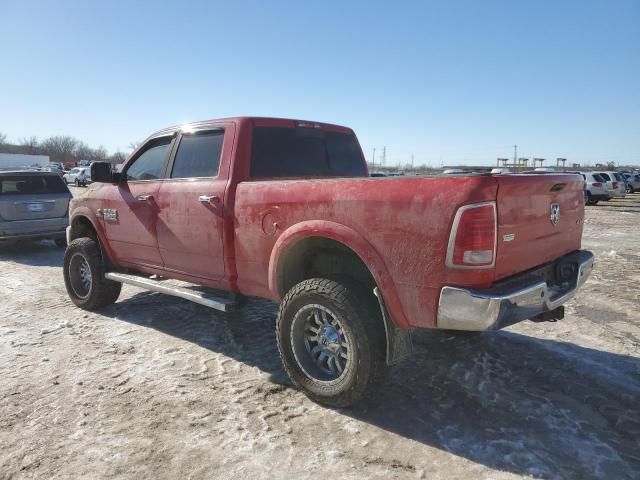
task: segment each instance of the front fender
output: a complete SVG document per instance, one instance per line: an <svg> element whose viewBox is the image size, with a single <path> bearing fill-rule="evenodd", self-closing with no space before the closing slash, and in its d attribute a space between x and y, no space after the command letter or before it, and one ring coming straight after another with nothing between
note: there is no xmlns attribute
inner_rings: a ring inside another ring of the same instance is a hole
<svg viewBox="0 0 640 480"><path fill-rule="evenodd" d="M84 218L89 221L97 235L100 245L107 260L114 258L109 244L106 240L106 235L103 227L97 216L89 207L82 205L75 207L71 213L69 220L69 225L73 227L73 222L80 217Z"/></svg>
<svg viewBox="0 0 640 480"><path fill-rule="evenodd" d="M274 245L270 257L268 273L269 288L275 298L281 298L282 294L278 288L278 269L282 259L289 249L300 240L311 237L321 237L333 240L343 244L354 252L367 267L383 297L390 315L396 325L400 328L409 328L409 324L403 311L395 284L381 256L363 235L348 227L334 222L323 220L312 220L298 223L290 227L282 233Z"/></svg>

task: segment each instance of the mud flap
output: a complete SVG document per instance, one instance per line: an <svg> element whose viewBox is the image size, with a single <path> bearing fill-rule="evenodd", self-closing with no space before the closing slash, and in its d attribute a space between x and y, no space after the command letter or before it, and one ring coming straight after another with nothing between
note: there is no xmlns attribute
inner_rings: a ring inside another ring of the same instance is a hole
<svg viewBox="0 0 640 480"><path fill-rule="evenodd" d="M412 354L412 347L411 330L397 328L389 316L381 294L377 286L373 291L378 300L385 328L386 340L386 361L387 365L393 365L398 363Z"/></svg>

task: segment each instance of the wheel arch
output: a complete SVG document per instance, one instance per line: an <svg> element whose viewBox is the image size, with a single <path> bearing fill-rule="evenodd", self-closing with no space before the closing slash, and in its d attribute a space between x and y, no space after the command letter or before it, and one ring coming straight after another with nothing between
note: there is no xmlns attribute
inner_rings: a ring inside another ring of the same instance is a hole
<svg viewBox="0 0 640 480"><path fill-rule="evenodd" d="M300 281L323 274L332 275L349 275L364 284L372 294L374 288L378 287L394 323L401 328L408 328L409 324L404 314L395 285L382 258L373 246L360 234L347 226L329 221L308 221L293 225L283 232L276 242L271 253L269 265L269 288L275 298L281 299L291 287Z"/></svg>
<svg viewBox="0 0 640 480"><path fill-rule="evenodd" d="M87 237L97 240L104 260L109 261L112 257L108 242L105 241L103 230L93 217L88 209L82 207L74 211L73 215L70 219L70 229L68 237L69 242L70 242L78 238Z"/></svg>

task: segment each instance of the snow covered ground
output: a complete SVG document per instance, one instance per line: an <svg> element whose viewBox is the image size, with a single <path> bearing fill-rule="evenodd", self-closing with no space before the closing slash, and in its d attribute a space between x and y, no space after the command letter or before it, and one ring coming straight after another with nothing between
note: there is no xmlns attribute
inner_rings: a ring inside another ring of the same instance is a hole
<svg viewBox="0 0 640 480"><path fill-rule="evenodd" d="M381 389L364 405L351 411L321 408L291 387L281 367L274 339L275 304L253 299L243 311L227 316L183 300L125 287L118 303L100 313L88 313L74 307L66 297L61 270L63 252L48 241L0 249L0 478L182 478L259 479L377 478L484 479L532 478L621 479L640 478L640 194L587 208L584 246L597 254L596 268L582 292L568 306L564 321L539 324L525 322L501 332L461 338L438 332L421 332L415 336L416 352L411 359L391 369Z"/></svg>

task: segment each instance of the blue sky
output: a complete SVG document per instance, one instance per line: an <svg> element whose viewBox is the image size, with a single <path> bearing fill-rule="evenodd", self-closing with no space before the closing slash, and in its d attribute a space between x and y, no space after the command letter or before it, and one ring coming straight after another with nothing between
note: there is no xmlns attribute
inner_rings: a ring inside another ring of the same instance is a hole
<svg viewBox="0 0 640 480"><path fill-rule="evenodd" d="M34 1L0 0L0 130L14 140L26 136L72 135L114 152L164 126L193 120L238 115L282 116L345 124L355 129L368 159L373 147L387 146L387 163L408 162L414 153L416 164L494 163L497 156L511 156L516 142L521 156L555 158L559 156L585 164L603 160L640 163L640 0L548 1L333 2L228 1L224 2Z"/></svg>

